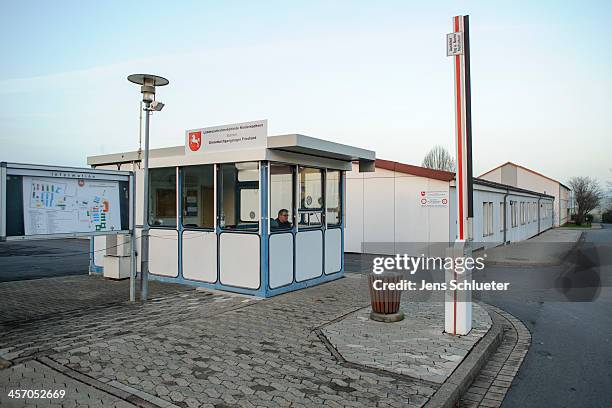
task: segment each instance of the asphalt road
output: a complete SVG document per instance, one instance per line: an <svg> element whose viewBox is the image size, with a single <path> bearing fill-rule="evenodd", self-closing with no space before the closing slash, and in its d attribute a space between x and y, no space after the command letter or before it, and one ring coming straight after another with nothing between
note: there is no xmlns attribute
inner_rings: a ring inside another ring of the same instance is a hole
<svg viewBox="0 0 612 408"><path fill-rule="evenodd" d="M89 240L83 239L62 239L60 240L41 240L0 242L0 282L72 275L88 274L89 256Z"/></svg>
<svg viewBox="0 0 612 408"><path fill-rule="evenodd" d="M604 229L587 231L574 251L582 266L569 273L576 296L567 296L566 301L552 301L546 291L523 288L519 299L486 299L491 303L511 313L523 321L532 334L532 345L517 376L504 401L502 407L612 407L612 228L609 224ZM529 275L562 276L566 280L569 272L553 267L526 268ZM489 278L502 279L504 268L488 272Z"/></svg>

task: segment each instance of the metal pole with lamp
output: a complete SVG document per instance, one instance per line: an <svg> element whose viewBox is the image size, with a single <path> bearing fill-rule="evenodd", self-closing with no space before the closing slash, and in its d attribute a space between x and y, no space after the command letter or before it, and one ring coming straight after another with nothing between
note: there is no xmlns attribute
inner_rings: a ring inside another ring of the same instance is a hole
<svg viewBox="0 0 612 408"><path fill-rule="evenodd" d="M141 85L142 100L144 104L145 118L145 140L143 177L144 199L143 219L141 239L141 301L146 301L148 296L148 272L149 250L149 193L148 170L149 146L149 131L150 113L153 111L161 111L165 104L155 100L155 90L156 86L164 86L169 84L168 80L159 76L147 74L132 74L127 78L130 82Z"/></svg>

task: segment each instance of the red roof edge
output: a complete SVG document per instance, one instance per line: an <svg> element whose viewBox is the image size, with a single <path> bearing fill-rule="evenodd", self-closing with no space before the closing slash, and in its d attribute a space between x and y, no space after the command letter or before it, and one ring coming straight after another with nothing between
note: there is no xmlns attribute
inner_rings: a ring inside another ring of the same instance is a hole
<svg viewBox="0 0 612 408"><path fill-rule="evenodd" d="M397 162L380 159L376 159L375 163L375 167L398 172L423 177L445 181L450 181L454 179L455 173L406 164Z"/></svg>

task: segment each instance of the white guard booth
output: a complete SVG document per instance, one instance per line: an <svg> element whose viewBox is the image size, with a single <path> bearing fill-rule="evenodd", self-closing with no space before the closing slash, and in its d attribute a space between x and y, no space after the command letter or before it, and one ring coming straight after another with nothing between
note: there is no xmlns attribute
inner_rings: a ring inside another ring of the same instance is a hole
<svg viewBox="0 0 612 408"><path fill-rule="evenodd" d="M374 171L375 152L297 134L267 137L267 120L185 131L185 146L150 150L149 171L150 278L155 280L193 285L264 297L268 297L341 278L344 272L344 173L351 170L353 161L359 161L361 171ZM88 157L88 164L94 167L136 171L136 220L142 220L143 198L141 155L137 152ZM96 238L95 249L105 248L104 237ZM101 270L105 265L94 265L94 270Z"/></svg>

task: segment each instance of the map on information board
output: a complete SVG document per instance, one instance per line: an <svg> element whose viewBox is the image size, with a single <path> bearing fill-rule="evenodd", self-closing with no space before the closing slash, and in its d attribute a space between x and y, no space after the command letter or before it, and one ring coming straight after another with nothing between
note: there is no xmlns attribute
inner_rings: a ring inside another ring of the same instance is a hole
<svg viewBox="0 0 612 408"><path fill-rule="evenodd" d="M121 230L119 182L78 179L35 177L23 176L24 235L50 234L84 232L97 232Z"/></svg>

